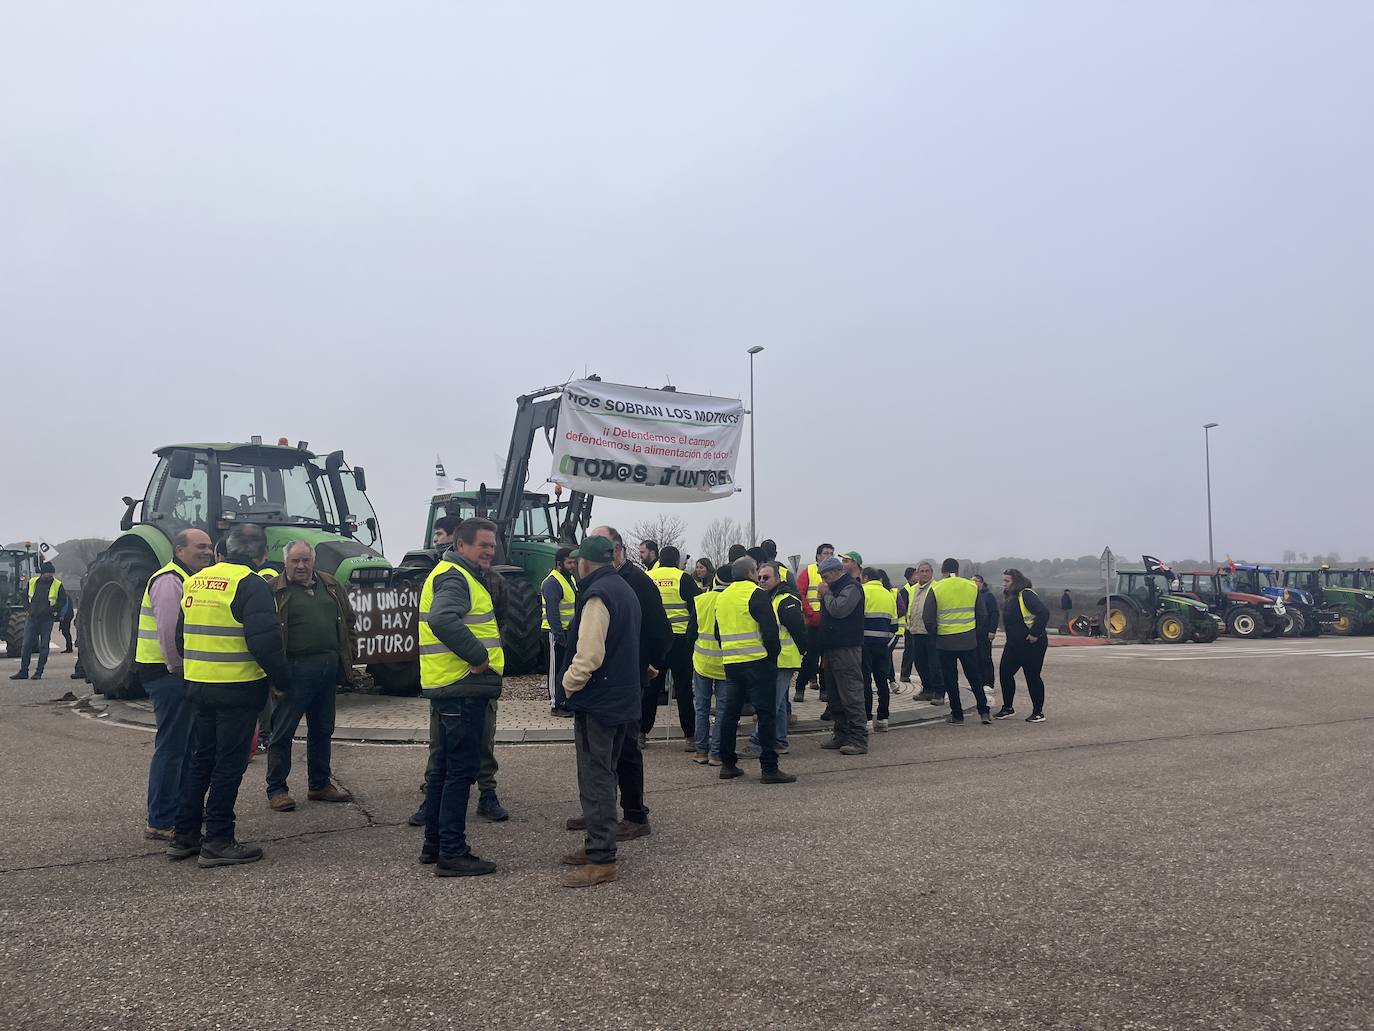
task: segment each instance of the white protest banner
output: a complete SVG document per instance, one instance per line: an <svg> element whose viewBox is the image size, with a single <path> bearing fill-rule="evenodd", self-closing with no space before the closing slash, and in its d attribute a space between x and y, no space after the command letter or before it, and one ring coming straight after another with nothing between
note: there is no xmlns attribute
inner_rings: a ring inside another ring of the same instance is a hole
<svg viewBox="0 0 1374 1031"><path fill-rule="evenodd" d="M554 446L552 483L601 497L660 502L696 502L728 497L735 493L735 471L742 431L744 408L741 400L642 388L588 380L568 382L563 391Z"/></svg>

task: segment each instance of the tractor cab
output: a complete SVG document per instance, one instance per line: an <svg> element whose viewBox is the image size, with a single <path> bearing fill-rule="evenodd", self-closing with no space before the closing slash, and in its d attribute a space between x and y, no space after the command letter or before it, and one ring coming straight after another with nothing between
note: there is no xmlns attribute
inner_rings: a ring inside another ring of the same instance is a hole
<svg viewBox="0 0 1374 1031"><path fill-rule="evenodd" d="M1149 640L1157 637L1166 643L1209 642L1216 639L1218 629L1206 606L1196 599L1174 593L1172 577L1164 571L1140 569L1118 569L1114 594L1099 601L1108 637Z"/></svg>
<svg viewBox="0 0 1374 1031"><path fill-rule="evenodd" d="M5 636L6 654L11 657L19 655L27 619L28 601L27 593L29 580L38 574L40 559L38 553L22 549L0 549L0 628Z"/></svg>

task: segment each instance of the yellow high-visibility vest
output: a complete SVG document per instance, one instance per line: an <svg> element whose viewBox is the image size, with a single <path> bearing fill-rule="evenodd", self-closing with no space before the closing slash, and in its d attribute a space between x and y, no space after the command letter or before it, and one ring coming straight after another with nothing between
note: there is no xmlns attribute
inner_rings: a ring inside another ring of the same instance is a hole
<svg viewBox="0 0 1374 1031"><path fill-rule="evenodd" d="M974 631L976 627L976 604L978 589L974 581L956 575L947 577L933 583L930 589L935 593L937 601L937 635L946 636Z"/></svg>
<svg viewBox="0 0 1374 1031"><path fill-rule="evenodd" d="M145 587L139 615L135 656L135 662L166 666L166 657L162 649L158 636L158 630L150 599L150 590L154 581L165 574L175 574L184 586L188 574L175 561L171 561L153 573Z"/></svg>
<svg viewBox="0 0 1374 1031"><path fill-rule="evenodd" d="M694 600L698 627L698 636L694 644L693 667L696 673L706 678L719 681L724 679L723 650L715 638L716 622L716 606L722 592L718 589L698 595Z"/></svg>
<svg viewBox="0 0 1374 1031"><path fill-rule="evenodd" d="M721 594L716 606L715 616L725 665L761 660L767 657L758 624L749 612L749 601L759 588L756 583L747 580L730 584Z"/></svg>
<svg viewBox="0 0 1374 1031"><path fill-rule="evenodd" d="M207 568L184 581L182 607L184 675L187 682L208 683L236 683L262 680L267 676L247 647L243 625L233 616L232 605L241 582L255 571L239 563L221 562Z"/></svg>
<svg viewBox="0 0 1374 1031"><path fill-rule="evenodd" d="M817 563L813 562L807 568L808 583L806 595L806 601L809 608L816 612L820 609L819 594L819 587L821 580Z"/></svg>
<svg viewBox="0 0 1374 1031"><path fill-rule="evenodd" d="M256 571L259 576L268 581L275 579L280 572L269 566L265 566Z"/></svg>
<svg viewBox="0 0 1374 1031"><path fill-rule="evenodd" d="M1025 626L1029 629L1033 628L1035 618L1027 606L1023 596L1027 593L1031 593L1034 597L1033 591L1027 588L1018 593L1018 601Z"/></svg>
<svg viewBox="0 0 1374 1031"><path fill-rule="evenodd" d="M887 643L895 629L897 618L895 596L878 581L868 581L862 585L864 594L864 637L870 639L877 639Z"/></svg>
<svg viewBox="0 0 1374 1031"><path fill-rule="evenodd" d="M909 622L910 612L909 599L906 613L901 612L898 608L897 625L897 634L905 634ZM903 593L904 588L892 588L891 592L896 606L900 594Z"/></svg>
<svg viewBox="0 0 1374 1031"><path fill-rule="evenodd" d="M911 629L921 622L921 615L915 611L916 596L920 589L920 585L915 583L906 583L897 589L907 597L906 615L901 617L900 630L904 633L915 632Z"/></svg>
<svg viewBox="0 0 1374 1031"><path fill-rule="evenodd" d="M551 579L555 580L560 586L562 594L559 604L558 614L561 629L566 631L570 626L575 613L576 593L571 583L560 570L554 568L541 584L541 609L544 613L541 624L542 630L547 631L551 630L544 601L542 588Z"/></svg>
<svg viewBox="0 0 1374 1031"><path fill-rule="evenodd" d="M59 590L63 583L54 575L50 582L49 593L49 606L56 605ZM38 576L30 579L28 586L28 600L32 602L39 580Z"/></svg>
<svg viewBox="0 0 1374 1031"><path fill-rule="evenodd" d="M435 580L445 572L456 570L467 579L472 608L461 620L488 651L488 662L492 671L501 674L504 670L504 655L495 611L491 596L487 589L460 564L441 560L429 574L422 589L419 608L419 643L422 691L445 687L467 678L471 672L471 665L446 647L430 629L429 614L433 601Z"/></svg>
<svg viewBox="0 0 1374 1031"><path fill-rule="evenodd" d="M777 669L800 669L802 662L802 654L794 639L783 623L780 614L780 606L784 598L791 596L780 592L772 597L772 604L778 624L781 648L777 661Z"/></svg>
<svg viewBox="0 0 1374 1031"><path fill-rule="evenodd" d="M665 610L675 635L686 635L689 625L689 617L687 605L682 594L682 583L687 575L684 571L670 566L655 565L648 573L661 594Z"/></svg>

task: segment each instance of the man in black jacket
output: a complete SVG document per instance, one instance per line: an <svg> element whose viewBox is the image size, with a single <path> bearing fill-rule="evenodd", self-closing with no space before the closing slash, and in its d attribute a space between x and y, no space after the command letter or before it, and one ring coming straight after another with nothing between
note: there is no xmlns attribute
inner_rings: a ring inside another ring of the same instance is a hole
<svg viewBox="0 0 1374 1031"><path fill-rule="evenodd" d="M177 649L185 658L186 699L194 707L190 760L183 782L183 794L172 843L166 851L170 859L179 860L198 855L198 866L208 867L248 863L262 859L262 847L236 842L234 805L249 758L253 731L271 686L283 692L290 686L280 623L270 585L255 572L266 563L268 547L264 530L252 524L237 524L224 539L226 559L187 580L177 633ZM206 634L241 639L249 657L264 676L250 681L226 682L197 678L198 663L207 659L185 645L188 634L194 638ZM195 603L203 589L208 593L224 590L220 584L236 581L229 611L234 627L205 626Z"/></svg>
<svg viewBox="0 0 1374 1031"><path fill-rule="evenodd" d="M867 754L868 738L864 706L862 663L862 649L864 637L864 594L862 588L837 557L830 556L819 562L817 568L822 581L819 591L821 614L821 643L824 665L823 670L832 717L832 738L820 746L849 755Z"/></svg>
<svg viewBox="0 0 1374 1031"><path fill-rule="evenodd" d="M626 560L623 539L615 528L603 525L590 530L589 536L605 537L613 542L612 563L616 572L630 587L640 606L640 616L638 661L640 668L641 695L647 691L663 665L672 640L671 627L657 587L644 571ZM617 835L620 841L651 834L648 819L649 810L644 800L643 735L631 735L622 747L616 769L620 797L624 818L619 825ZM583 817L572 817L566 823L568 830L584 830L586 825Z"/></svg>
<svg viewBox="0 0 1374 1031"><path fill-rule="evenodd" d="M13 680L25 680L30 678L29 669L31 657L34 651L38 652L37 664L33 679L41 681L50 652L50 636L53 623L69 603L65 588L55 574L55 568L51 562L43 561L39 568L39 575L31 579L28 586L28 613L21 647L20 670L9 678Z"/></svg>
<svg viewBox="0 0 1374 1031"><path fill-rule="evenodd" d="M995 685L994 679L995 669L992 658L992 643L998 630L1000 613L998 600L994 597L981 574L974 574L971 578L978 586L977 605L980 628L978 632L978 642L979 662L985 688L991 690Z"/></svg>
<svg viewBox="0 0 1374 1031"><path fill-rule="evenodd" d="M562 879L565 887L587 887L617 879L616 771L621 752L638 731L641 672L638 651L641 617L639 605L631 588L613 567L614 545L607 537L591 536L575 552L581 589L569 635L571 659L557 688L560 702L573 712L579 792L586 832L585 847L563 858L564 863L575 868Z"/></svg>

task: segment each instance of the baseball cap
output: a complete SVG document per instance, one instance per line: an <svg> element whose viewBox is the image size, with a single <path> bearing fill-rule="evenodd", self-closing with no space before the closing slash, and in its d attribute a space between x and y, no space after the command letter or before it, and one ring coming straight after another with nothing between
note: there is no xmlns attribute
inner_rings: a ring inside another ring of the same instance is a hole
<svg viewBox="0 0 1374 1031"><path fill-rule="evenodd" d="M861 554L856 551L850 551L846 552L842 555L851 559L854 563L860 567L862 567L864 563Z"/></svg>
<svg viewBox="0 0 1374 1031"><path fill-rule="evenodd" d="M614 544L608 537L592 536L585 539L576 551L572 551L572 558L584 558L590 562L597 563L607 563L612 561L614 552Z"/></svg>

